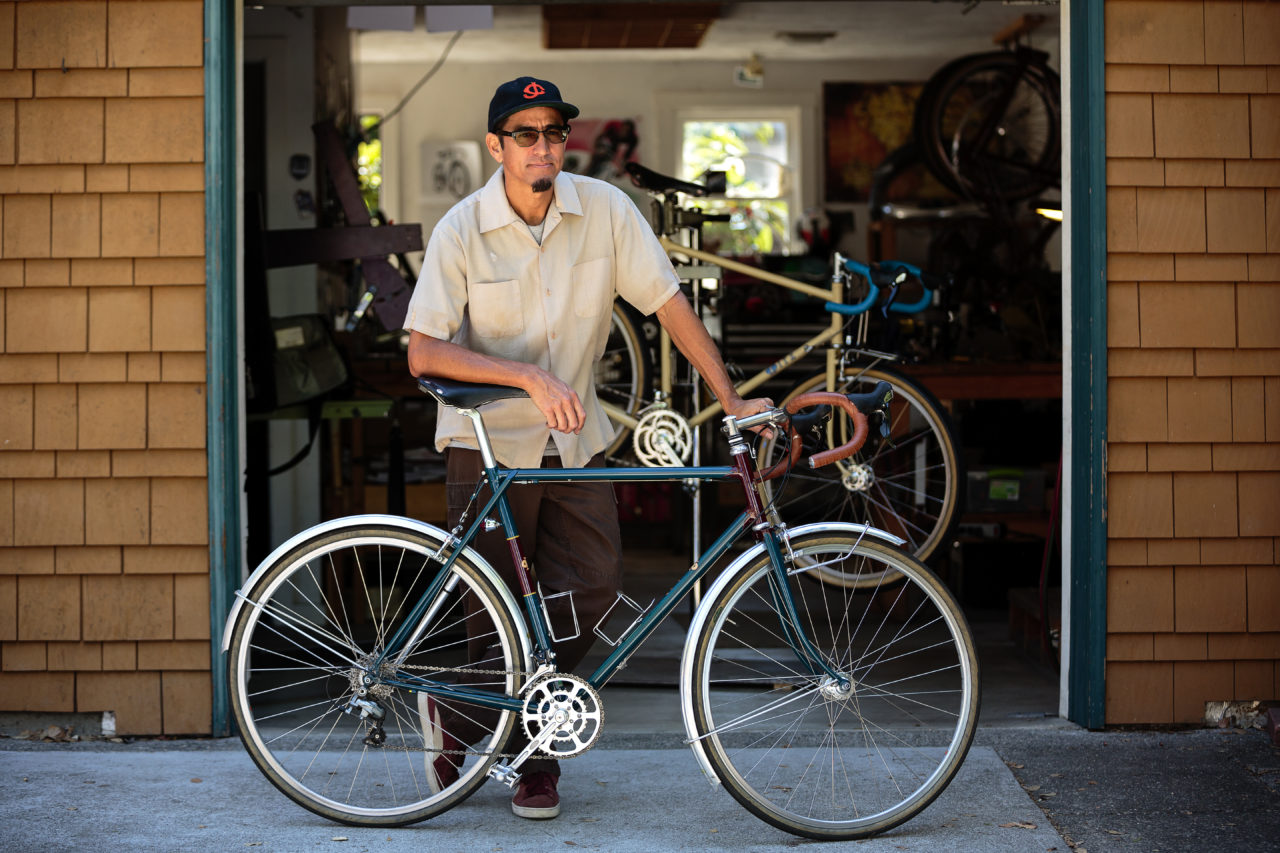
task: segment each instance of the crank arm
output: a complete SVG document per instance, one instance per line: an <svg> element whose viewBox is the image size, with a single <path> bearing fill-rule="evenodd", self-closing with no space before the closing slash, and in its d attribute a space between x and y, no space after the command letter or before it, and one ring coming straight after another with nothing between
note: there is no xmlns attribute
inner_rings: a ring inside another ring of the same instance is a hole
<svg viewBox="0 0 1280 853"><path fill-rule="evenodd" d="M542 731L528 743L526 747L508 764L496 763L490 767L487 775L513 788L520 778L520 774L515 771L536 751L553 738L556 728L549 725L543 727Z"/></svg>

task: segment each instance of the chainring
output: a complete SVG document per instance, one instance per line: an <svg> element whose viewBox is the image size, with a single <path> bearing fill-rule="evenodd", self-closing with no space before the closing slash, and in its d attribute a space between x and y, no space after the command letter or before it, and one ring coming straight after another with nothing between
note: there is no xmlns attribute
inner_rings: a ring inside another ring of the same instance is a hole
<svg viewBox="0 0 1280 853"><path fill-rule="evenodd" d="M647 467L680 467L690 459L693 443L692 430L687 420L680 414L662 405L656 405L645 410L633 432L633 448L639 460Z"/></svg>
<svg viewBox="0 0 1280 853"><path fill-rule="evenodd" d="M573 675L553 673L535 681L529 688L522 715L522 722L526 736L532 741L551 727L553 731L548 740L541 745L541 752L558 759L571 758L589 750L596 742L603 728L604 714L598 693L585 681Z"/></svg>

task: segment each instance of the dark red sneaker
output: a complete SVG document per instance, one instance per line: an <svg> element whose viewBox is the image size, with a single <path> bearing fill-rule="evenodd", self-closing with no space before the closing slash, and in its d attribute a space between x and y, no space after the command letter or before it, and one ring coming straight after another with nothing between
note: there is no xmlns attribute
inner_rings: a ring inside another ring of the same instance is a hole
<svg viewBox="0 0 1280 853"><path fill-rule="evenodd" d="M423 693L417 693L417 702L424 739L426 774L428 785L433 793L439 793L457 782L459 778L458 769L462 758L461 754L446 754L441 751L460 751L461 744L441 726L439 707L430 695Z"/></svg>
<svg viewBox="0 0 1280 853"><path fill-rule="evenodd" d="M557 776L544 771L525 774L519 779L516 792L512 799L512 810L515 815L530 819L549 819L558 816L560 812L560 801L557 789Z"/></svg>

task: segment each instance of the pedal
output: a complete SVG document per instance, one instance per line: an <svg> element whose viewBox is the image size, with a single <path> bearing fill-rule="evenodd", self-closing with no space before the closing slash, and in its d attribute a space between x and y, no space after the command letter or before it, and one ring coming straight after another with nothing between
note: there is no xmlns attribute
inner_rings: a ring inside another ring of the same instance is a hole
<svg viewBox="0 0 1280 853"><path fill-rule="evenodd" d="M488 776L504 784L510 788L514 788L521 776L518 772L508 765L499 763L495 763L488 771Z"/></svg>

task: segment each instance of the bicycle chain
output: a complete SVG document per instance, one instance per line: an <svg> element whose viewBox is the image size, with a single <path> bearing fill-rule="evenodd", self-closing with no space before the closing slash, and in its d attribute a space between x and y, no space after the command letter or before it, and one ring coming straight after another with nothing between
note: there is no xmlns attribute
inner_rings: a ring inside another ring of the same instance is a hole
<svg viewBox="0 0 1280 853"><path fill-rule="evenodd" d="M481 490L487 482L487 474L482 474L476 486L460 516L457 524L452 528L450 537L443 543L439 552L435 555L437 559L441 558L445 549L450 545L457 542L465 527L466 520ZM450 672L489 675L518 675L531 676L532 673L517 671L402 664L400 669L436 672ZM413 752L417 751L433 753L441 755L486 755L470 750L454 750L432 749L389 745L382 743L378 748L393 751ZM518 753L492 753L499 758L515 758Z"/></svg>
<svg viewBox="0 0 1280 853"><path fill-rule="evenodd" d="M403 664L400 669L440 672L450 672L495 675L520 675L529 676L533 673L518 671L495 670L472 668L449 667L425 665L415 665ZM519 753L482 753L471 750L452 750L420 748L393 745L382 743L377 748L392 751L414 752L416 751L434 753L440 755L457 755L461 756L474 755L490 755L507 759L516 757Z"/></svg>

